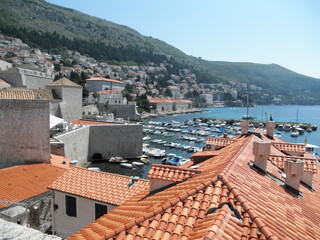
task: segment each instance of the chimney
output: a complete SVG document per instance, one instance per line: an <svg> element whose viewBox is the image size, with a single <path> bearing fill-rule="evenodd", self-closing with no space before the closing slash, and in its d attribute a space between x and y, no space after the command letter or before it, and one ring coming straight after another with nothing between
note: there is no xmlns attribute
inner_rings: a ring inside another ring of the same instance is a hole
<svg viewBox="0 0 320 240"><path fill-rule="evenodd" d="M274 121L268 121L266 124L267 136L271 138L273 138L274 134L274 131L276 124Z"/></svg>
<svg viewBox="0 0 320 240"><path fill-rule="evenodd" d="M254 143L253 141L253 147L254 161L254 165L263 171L266 172L268 157L270 154L271 147L271 143L269 142L263 141L259 142L255 141Z"/></svg>
<svg viewBox="0 0 320 240"><path fill-rule="evenodd" d="M313 188L312 182L313 180L313 174L315 173L303 171L301 179L302 182L311 188Z"/></svg>
<svg viewBox="0 0 320 240"><path fill-rule="evenodd" d="M304 169L304 162L300 160L294 161L287 160L286 162L285 160L284 170L286 177L285 184L290 187L297 191L299 191L300 182L301 180Z"/></svg>
<svg viewBox="0 0 320 240"><path fill-rule="evenodd" d="M242 120L241 123L241 135L246 134L248 130L248 120Z"/></svg>

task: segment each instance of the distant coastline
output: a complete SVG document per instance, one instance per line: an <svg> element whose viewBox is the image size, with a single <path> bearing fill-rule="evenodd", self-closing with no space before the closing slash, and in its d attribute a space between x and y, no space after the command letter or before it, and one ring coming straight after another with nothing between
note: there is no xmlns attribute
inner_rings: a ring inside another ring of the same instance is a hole
<svg viewBox="0 0 320 240"><path fill-rule="evenodd" d="M202 109L195 108L191 109L182 111L172 111L168 112L154 113L147 113L145 112L141 114L141 116L143 120L151 118L155 118L164 116L180 114L196 113L199 112L205 112L208 110Z"/></svg>

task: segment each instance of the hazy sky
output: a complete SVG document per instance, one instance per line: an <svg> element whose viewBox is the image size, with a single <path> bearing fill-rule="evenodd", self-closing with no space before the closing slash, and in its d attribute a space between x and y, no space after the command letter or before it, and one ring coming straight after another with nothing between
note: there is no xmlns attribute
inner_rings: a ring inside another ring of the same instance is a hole
<svg viewBox="0 0 320 240"><path fill-rule="evenodd" d="M275 63L299 73L313 77L320 78L320 0L201 0L89 0L47 0L47 2L74 9L110 21L130 27L145 35L160 39L178 48L187 54L209 60L220 61L266 63Z"/></svg>

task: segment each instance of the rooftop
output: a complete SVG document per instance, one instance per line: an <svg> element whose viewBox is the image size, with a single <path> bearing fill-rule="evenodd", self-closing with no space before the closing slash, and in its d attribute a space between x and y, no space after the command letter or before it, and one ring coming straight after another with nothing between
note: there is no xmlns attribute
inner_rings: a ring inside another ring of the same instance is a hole
<svg viewBox="0 0 320 240"><path fill-rule="evenodd" d="M62 78L60 78L60 79L49 84L46 86L61 86L76 87L81 87L81 88L83 87L70 80L64 77Z"/></svg>
<svg viewBox="0 0 320 240"><path fill-rule="evenodd" d="M180 100L176 99L164 98L154 98L148 97L148 101L151 103L176 103L174 102L178 103L176 102L193 103L189 100L185 100L181 99Z"/></svg>
<svg viewBox="0 0 320 240"><path fill-rule="evenodd" d="M47 186L50 184L63 174L67 170L62 168L51 166L53 165L42 163L44 164L34 164L18 166L8 168L0 170L0 200L5 201L15 202L19 202L44 193L48 191ZM0 208L2 208L9 205L0 203Z"/></svg>
<svg viewBox="0 0 320 240"><path fill-rule="evenodd" d="M7 88L5 89L0 89L0 99L23 99L28 100L43 99L51 101L55 100L54 99L51 90L45 89L36 89L16 88Z"/></svg>
<svg viewBox="0 0 320 240"><path fill-rule="evenodd" d="M124 84L123 82L116 80L104 78L89 78L91 79L86 79L86 81L102 81L111 82L115 83Z"/></svg>
<svg viewBox="0 0 320 240"><path fill-rule="evenodd" d="M197 174L201 172L201 171L193 169L184 168L172 166L157 164L153 164L149 172L148 173L147 177L151 179L158 179L166 181L179 182L181 182L191 177L195 174Z"/></svg>
<svg viewBox="0 0 320 240"><path fill-rule="evenodd" d="M262 140L255 135L239 136L236 141L218 151L218 154L201 163L200 173L192 176L186 180L168 187L150 195L143 193L132 198L73 235L69 239L205 239L320 239L320 209L317 203L320 196L320 178L318 174L314 174L313 181L314 191L301 184L300 191L303 197L299 197L282 186L281 179L275 180L274 169L280 170L269 161L266 174L249 165L254 161L253 148L253 142ZM272 144L272 152L279 152ZM270 141L265 136L262 141Z"/></svg>
<svg viewBox="0 0 320 240"><path fill-rule="evenodd" d="M149 181L143 179L133 180L137 182L130 187L130 183L133 181L131 177L124 176L110 173L95 171L79 167L73 167L63 175L49 186L49 188L55 190L79 196L99 201L116 205L120 205L125 201L137 194L143 192L147 189L149 189Z"/></svg>
<svg viewBox="0 0 320 240"><path fill-rule="evenodd" d="M120 124L118 123L111 123L98 121L82 120L75 120L70 122L74 125L80 124L85 125L109 125Z"/></svg>

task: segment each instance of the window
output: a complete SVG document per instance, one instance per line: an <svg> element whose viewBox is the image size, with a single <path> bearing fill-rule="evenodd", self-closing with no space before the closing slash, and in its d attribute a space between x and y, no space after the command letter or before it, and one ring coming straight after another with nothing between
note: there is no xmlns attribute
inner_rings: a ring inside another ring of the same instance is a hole
<svg viewBox="0 0 320 240"><path fill-rule="evenodd" d="M108 212L108 207L105 205L97 204L96 202L95 207L95 215L96 219L99 218Z"/></svg>
<svg viewBox="0 0 320 240"><path fill-rule="evenodd" d="M69 216L73 217L77 217L77 213L76 198L74 197L69 196L65 196L66 210L66 214Z"/></svg>

